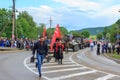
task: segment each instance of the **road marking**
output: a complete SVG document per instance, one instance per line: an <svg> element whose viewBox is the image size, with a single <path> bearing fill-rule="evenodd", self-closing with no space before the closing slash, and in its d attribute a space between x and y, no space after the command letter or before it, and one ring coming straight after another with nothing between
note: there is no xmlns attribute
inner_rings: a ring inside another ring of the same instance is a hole
<svg viewBox="0 0 120 80"><path fill-rule="evenodd" d="M74 62L63 62L63 64L61 65L68 64L74 64ZM45 63L42 65L50 65L57 64L59 63ZM28 66L35 66L35 63L28 63Z"/></svg>
<svg viewBox="0 0 120 80"><path fill-rule="evenodd" d="M66 61L67 62L71 60L66 59L65 61L64 59L62 60L63 62ZM55 60L53 59L51 59L50 62L55 62Z"/></svg>
<svg viewBox="0 0 120 80"><path fill-rule="evenodd" d="M48 65L59 64L57 63L46 63L44 64L42 65ZM63 62L63 64L73 64L75 62Z"/></svg>
<svg viewBox="0 0 120 80"><path fill-rule="evenodd" d="M113 74L103 71L98 70L90 67L85 66L85 67L89 69L95 70L99 72L104 73L109 75L113 75L119 77L120 77L119 75ZM84 65L80 64L76 62L72 59L72 56L76 55L78 52L74 53L76 54L73 54L68 58L77 65L83 66L84 67Z"/></svg>
<svg viewBox="0 0 120 80"><path fill-rule="evenodd" d="M113 77L115 77L115 75L109 74L107 75L106 76L95 79L96 80L105 80L109 79Z"/></svg>
<svg viewBox="0 0 120 80"><path fill-rule="evenodd" d="M78 53L77 51L75 54L70 55L69 60L70 61L72 62L63 62L67 64L70 63L74 63L74 65L73 64L69 65L58 65L57 68L58 66L60 67L64 66L63 67L67 66L65 67L69 66L67 67L71 66L76 66L76 65L81 67L82 68L86 68L91 70L93 71L89 71L78 73L70 74L58 77L48 78L48 77L43 75L42 77L48 80L57 80L69 78L81 75L86 75L92 73L99 72L107 74L107 76L101 77L94 80L105 80L111 78L115 76L120 77L119 75L116 75L102 71L96 70L96 69L85 66L76 62L72 59L72 56ZM35 64L33 63L31 64L30 62L28 65L27 60L31 59L29 58L31 57L27 57L26 59L25 57L24 64L24 65L27 69L36 74L39 75L37 71L33 70L36 69L35 66ZM72 68L68 69L64 69L58 70L47 71L43 72L44 74L47 73L51 73L56 72L63 71L67 70L65 71L69 71L71 70L69 69L74 70L72 69L77 70L77 68L75 69L76 68L70 69ZM58 63L47 63L42 65L46 65L42 67L44 68L42 69L47 68L56 68L56 66L52 66L52 64L56 64ZM51 64L51 66L46 66L49 65L50 65ZM66 61L68 61L67 59Z"/></svg>
<svg viewBox="0 0 120 80"><path fill-rule="evenodd" d="M95 73L96 71L97 70L93 70L91 71L83 72L79 73L71 74L58 77L51 78L50 80L57 80L69 78L77 76L86 75L86 74Z"/></svg>
<svg viewBox="0 0 120 80"><path fill-rule="evenodd" d="M28 67L26 63L29 58L30 60L31 55L30 57L25 58L23 63L26 68L32 72L37 75L39 75L39 73L35 71L29 67ZM51 80L47 77L44 76L44 75L42 77L48 80Z"/></svg>
<svg viewBox="0 0 120 80"><path fill-rule="evenodd" d="M47 66L43 67L42 65L42 69L53 68L57 68L61 67L59 68L64 67L79 67L77 66L81 67L78 65L60 65L56 66L49 66L45 67ZM31 67L31 69L37 69L35 67Z"/></svg>
<svg viewBox="0 0 120 80"><path fill-rule="evenodd" d="M69 67L76 66L76 67L80 65L57 65L59 66L54 66L42 67L43 69L46 68L53 68L64 67Z"/></svg>
<svg viewBox="0 0 120 80"><path fill-rule="evenodd" d="M67 69L55 70L42 72L43 74L48 73L60 72L67 71L77 70L81 69L85 69L87 67L82 67L80 68L73 68Z"/></svg>

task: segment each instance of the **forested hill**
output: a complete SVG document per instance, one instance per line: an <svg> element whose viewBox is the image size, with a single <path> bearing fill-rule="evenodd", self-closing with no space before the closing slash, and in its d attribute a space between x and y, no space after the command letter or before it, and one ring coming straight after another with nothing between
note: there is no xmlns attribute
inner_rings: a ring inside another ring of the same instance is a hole
<svg viewBox="0 0 120 80"><path fill-rule="evenodd" d="M91 35L96 35L104 30L105 27L97 27L95 28L85 28L80 30L76 30L81 32L85 30L86 30L90 32Z"/></svg>

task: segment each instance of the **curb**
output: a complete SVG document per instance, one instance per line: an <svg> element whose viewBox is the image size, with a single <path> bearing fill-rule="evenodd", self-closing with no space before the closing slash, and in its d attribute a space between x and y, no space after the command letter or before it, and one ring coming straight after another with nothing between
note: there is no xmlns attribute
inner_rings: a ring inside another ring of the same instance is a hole
<svg viewBox="0 0 120 80"><path fill-rule="evenodd" d="M104 56L112 60L113 60L119 64L120 64L120 60L118 59L113 58L109 56L105 53L105 54L102 55Z"/></svg>

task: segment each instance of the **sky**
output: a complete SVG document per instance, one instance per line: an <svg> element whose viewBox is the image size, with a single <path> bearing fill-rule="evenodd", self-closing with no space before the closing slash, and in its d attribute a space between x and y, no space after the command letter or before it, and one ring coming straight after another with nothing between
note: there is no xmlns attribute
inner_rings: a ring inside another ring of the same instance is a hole
<svg viewBox="0 0 120 80"><path fill-rule="evenodd" d="M120 20L120 13L118 12L120 9L120 0L16 0L16 8L19 12L24 11L28 11L28 13L32 16L33 16L34 21L38 24L43 23L45 23L47 28L51 27L49 25L50 16L52 20L52 27L55 27L57 23L58 24L65 27L69 30L79 30L84 28L97 27L102 27L111 25L117 21L119 18ZM3 0L3 2L0 2L0 8L4 8L11 9L10 7L12 6L12 0ZM19 14L18 12L17 14Z"/></svg>

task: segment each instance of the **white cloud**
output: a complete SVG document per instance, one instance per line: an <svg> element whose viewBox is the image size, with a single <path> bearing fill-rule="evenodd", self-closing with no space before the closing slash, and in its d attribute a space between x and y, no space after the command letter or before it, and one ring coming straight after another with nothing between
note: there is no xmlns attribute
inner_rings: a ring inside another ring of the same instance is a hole
<svg viewBox="0 0 120 80"><path fill-rule="evenodd" d="M53 21L53 26L58 23L64 26L67 26L67 29L71 30L72 29L79 29L85 27L92 26L96 26L94 27L99 26L110 25L114 22L119 18L120 18L120 13L118 13L118 10L120 7L119 5L115 5L109 6L107 5L112 3L110 2L113 2L113 0L99 0L99 2L95 2L86 0L53 0L59 3L65 4L65 5L60 7L56 7L56 8L45 5L42 5L38 7L28 7L20 9L21 10L25 10L29 12L34 18L34 20L38 23L46 23L49 28L49 21L48 21L51 16ZM70 27L73 26L75 27ZM105 4L102 4L103 3Z"/></svg>
<svg viewBox="0 0 120 80"><path fill-rule="evenodd" d="M35 22L40 23L44 23L48 26L46 27L49 27L49 22L50 16L52 18L53 22L53 26L58 23L62 23L61 20L63 17L64 10L68 10L63 8L57 8L57 9L49 7L50 6L44 5L39 6L41 7L26 7L18 10L20 11L24 11L24 10L29 12L30 14L31 15L32 15L35 21ZM58 10L60 9L60 11Z"/></svg>
<svg viewBox="0 0 120 80"><path fill-rule="evenodd" d="M104 8L104 9L99 11L95 16L97 17L101 17L103 16L106 17L104 16L108 17L112 17L119 16L120 14L118 11L120 9L120 5L114 5L116 6L107 7L109 8Z"/></svg>
<svg viewBox="0 0 120 80"><path fill-rule="evenodd" d="M90 1L82 0L54 0L54 1L62 3L68 5L66 6L78 7L82 10L96 10L101 8L101 7L98 3Z"/></svg>

